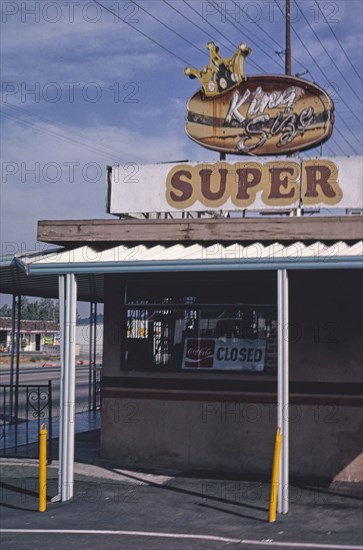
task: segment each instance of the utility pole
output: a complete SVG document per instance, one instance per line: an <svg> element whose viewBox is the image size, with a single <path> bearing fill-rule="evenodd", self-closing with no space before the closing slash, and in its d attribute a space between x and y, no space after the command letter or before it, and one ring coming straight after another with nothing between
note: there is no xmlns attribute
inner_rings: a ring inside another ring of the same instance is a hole
<svg viewBox="0 0 363 550"><path fill-rule="evenodd" d="M290 75L292 74L291 67L291 42L290 13L290 0L286 0L286 22L285 20L286 26L285 34L286 38L285 55L285 73L286 75Z"/></svg>

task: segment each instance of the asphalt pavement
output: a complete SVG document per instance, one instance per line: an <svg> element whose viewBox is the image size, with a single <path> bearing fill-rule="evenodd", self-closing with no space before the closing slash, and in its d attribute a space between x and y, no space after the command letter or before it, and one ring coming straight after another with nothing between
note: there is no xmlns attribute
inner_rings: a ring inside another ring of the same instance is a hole
<svg viewBox="0 0 363 550"><path fill-rule="evenodd" d="M299 548L343 550L356 550L363 547L363 484L336 484L328 486L295 482L290 486L290 510L286 516L278 516L275 523L268 523L269 484L265 481L242 479L237 476L197 472L124 470L116 463L103 459L100 455L100 430L76 433L74 499L69 503L51 503L49 499L57 494L58 464L54 463L47 468L48 480L47 490L48 500L46 513L38 513L38 473L36 460L1 459L1 547L6 550L25 549L33 547L62 550L87 548L91 550L103 547L108 549L155 550L250 548Z"/></svg>

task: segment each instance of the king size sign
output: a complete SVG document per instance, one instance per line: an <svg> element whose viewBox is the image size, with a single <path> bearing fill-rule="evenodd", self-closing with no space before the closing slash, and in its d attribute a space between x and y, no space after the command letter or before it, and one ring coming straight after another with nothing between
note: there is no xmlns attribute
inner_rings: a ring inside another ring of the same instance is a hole
<svg viewBox="0 0 363 550"><path fill-rule="evenodd" d="M260 372L264 370L266 341L262 339L252 340L248 340L200 338L189 338L185 340L184 346L182 366L185 369L212 369L249 371Z"/></svg>
<svg viewBox="0 0 363 550"><path fill-rule="evenodd" d="M361 184L362 164L362 157L336 157L329 159L296 159L255 161L250 159L243 162L190 163L176 164L140 165L130 163L126 165L112 167L109 172L109 185L108 212L112 214L183 211L204 211L217 210L234 211L246 209L258 211L277 209L293 209L299 207L310 208L362 208L362 188Z"/></svg>

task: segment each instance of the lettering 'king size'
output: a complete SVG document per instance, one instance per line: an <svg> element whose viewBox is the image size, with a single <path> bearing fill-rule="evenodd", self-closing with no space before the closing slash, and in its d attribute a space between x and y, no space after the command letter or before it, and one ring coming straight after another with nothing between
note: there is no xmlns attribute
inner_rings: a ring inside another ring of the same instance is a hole
<svg viewBox="0 0 363 550"><path fill-rule="evenodd" d="M187 67L184 72L191 78L198 78L203 87L188 100L186 120L186 132L189 137L206 148L225 153L247 155L283 155L316 147L328 139L332 135L334 120L334 104L329 95L317 85L298 78L282 75L263 75L246 77L244 73L244 60L252 52L246 43L242 43L232 58L221 58L218 47L213 43L207 43L210 54L210 65L202 70Z"/></svg>

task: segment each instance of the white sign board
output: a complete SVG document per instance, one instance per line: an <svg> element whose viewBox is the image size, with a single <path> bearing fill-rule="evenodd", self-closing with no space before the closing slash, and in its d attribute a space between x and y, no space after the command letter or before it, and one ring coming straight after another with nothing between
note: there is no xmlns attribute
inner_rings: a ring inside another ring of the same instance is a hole
<svg viewBox="0 0 363 550"><path fill-rule="evenodd" d="M112 167L109 173L108 212L114 214L190 211L230 211L247 210L260 211L278 209L290 210L301 206L305 208L362 208L362 157L344 157L304 159L289 159L266 158L258 161L250 157L245 162L230 162L222 161L214 163L203 162L197 163L140 165L133 163Z"/></svg>
<svg viewBox="0 0 363 550"><path fill-rule="evenodd" d="M208 369L248 371L261 372L264 370L266 341L263 339L232 339L222 338L218 339L210 338L187 338L184 344L182 368L187 369Z"/></svg>

